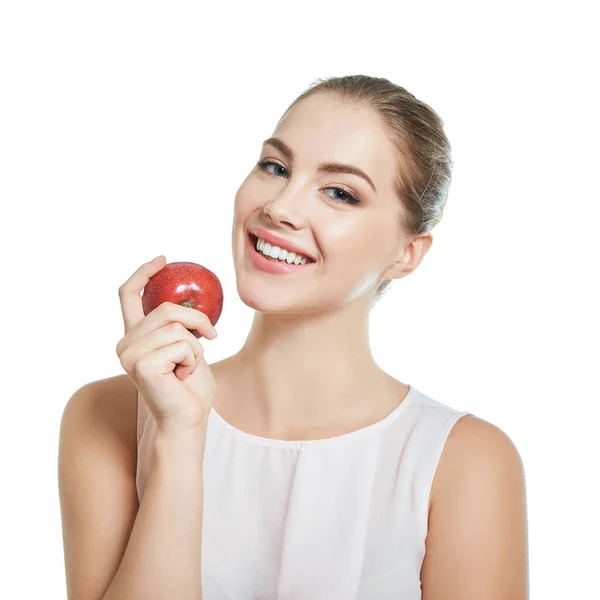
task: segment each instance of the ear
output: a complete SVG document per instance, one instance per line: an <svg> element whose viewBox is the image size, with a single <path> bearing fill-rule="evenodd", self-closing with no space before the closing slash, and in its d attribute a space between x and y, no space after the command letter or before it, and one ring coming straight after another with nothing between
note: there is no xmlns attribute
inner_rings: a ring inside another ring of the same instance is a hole
<svg viewBox="0 0 600 600"><path fill-rule="evenodd" d="M380 275L380 279L398 279L406 276L417 268L430 248L434 238L430 232L425 232L415 237L406 245L401 249L394 263L388 266L384 272Z"/></svg>

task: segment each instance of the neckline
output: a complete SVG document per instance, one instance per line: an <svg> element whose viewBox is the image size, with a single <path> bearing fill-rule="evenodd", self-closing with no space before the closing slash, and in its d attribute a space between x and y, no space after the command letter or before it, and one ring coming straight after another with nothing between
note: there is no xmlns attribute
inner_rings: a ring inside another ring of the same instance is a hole
<svg viewBox="0 0 600 600"><path fill-rule="evenodd" d="M230 434L248 443L255 445L293 449L297 449L306 446L324 445L338 442L347 442L359 438L383 428L397 418L398 416L412 400L417 391L412 385L408 384L409 389L405 397L397 407L383 419L359 429L336 436L326 438L311 440L285 440L273 438L266 438L245 432L235 427L227 421L211 406L209 417L214 417L213 421Z"/></svg>

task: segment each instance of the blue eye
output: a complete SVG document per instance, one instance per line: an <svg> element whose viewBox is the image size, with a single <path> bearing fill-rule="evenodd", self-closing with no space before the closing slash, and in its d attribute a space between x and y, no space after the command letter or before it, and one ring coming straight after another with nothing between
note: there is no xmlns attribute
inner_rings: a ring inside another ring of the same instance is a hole
<svg viewBox="0 0 600 600"><path fill-rule="evenodd" d="M334 190L334 194L343 196L339 197L329 196L335 201L353 205L357 205L361 203L361 201L344 188L340 186L330 186L323 189ZM282 175L286 177L288 176L283 174L288 172L281 164L271 161L260 161L256 164L263 172L275 176ZM271 165L280 170L279 173L274 173L268 170Z"/></svg>

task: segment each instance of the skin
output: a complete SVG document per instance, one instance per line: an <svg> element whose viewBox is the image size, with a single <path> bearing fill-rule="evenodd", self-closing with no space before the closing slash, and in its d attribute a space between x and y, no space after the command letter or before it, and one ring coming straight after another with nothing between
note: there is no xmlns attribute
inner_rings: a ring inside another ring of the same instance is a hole
<svg viewBox="0 0 600 600"><path fill-rule="evenodd" d="M382 418L393 410L409 389L382 371L374 361L369 344L369 310L377 285L382 278L397 279L410 274L421 262L433 241L430 232L411 239L398 227L397 212L403 209L392 188L392 176L397 154L374 115L367 109L348 106L341 99L318 93L292 108L272 133L293 149L296 158L292 164L274 145L263 146L259 159L277 162L264 172L256 165L242 183L235 197L232 243L238 293L243 302L256 311L252 327L243 348L227 362L235 376L235 383L228 377L222 397L215 400L215 410L243 424L243 429L262 436L283 439L321 437L324 431L348 431ZM271 275L253 268L247 250L247 227L260 226L298 244L318 259L315 266L292 275ZM317 173L319 163L336 162L357 166L366 172L374 182L377 193L357 175ZM347 196L330 187L339 184L363 201L357 207L340 201ZM235 401L236 390L244 390L243 405Z"/></svg>
<svg viewBox="0 0 600 600"><path fill-rule="evenodd" d="M404 278L418 267L433 242L430 232L411 238L398 226L398 211L404 210L391 185L397 155L376 115L370 109L350 105L338 97L318 93L303 100L287 113L271 135L284 141L296 154L293 162L272 145L263 146L259 159L276 162L265 171L254 167L236 193L232 234L232 245L239 297L256 312L249 334L240 352L211 366L217 382L216 411L236 428L256 435L278 439L322 439L353 431L383 419L403 401L409 388L379 368L370 351L368 322L371 303L379 280ZM523 600L528 598L528 559L525 481L522 461L509 436L492 424L471 415L461 418L450 432L435 474L430 495L426 552L421 574L423 600ZM253 268L247 250L247 227L260 226L296 243L317 258L317 264L293 275L271 275ZM352 174L318 173L317 166L325 161L355 165L367 173L375 185L376 192L361 178ZM340 185L363 202L356 206L339 201L347 197L330 186Z"/></svg>

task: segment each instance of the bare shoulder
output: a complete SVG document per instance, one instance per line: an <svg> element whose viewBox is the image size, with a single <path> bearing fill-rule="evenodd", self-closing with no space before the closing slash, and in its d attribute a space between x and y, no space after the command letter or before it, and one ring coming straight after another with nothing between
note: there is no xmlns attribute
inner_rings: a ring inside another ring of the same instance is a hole
<svg viewBox="0 0 600 600"><path fill-rule="evenodd" d="M128 374L124 374L88 382L78 389L69 399L63 411L60 434L62 439L65 432L84 432L98 439L100 435L106 440L112 440L115 446L129 458L130 463L137 460L137 438L136 434L137 416L137 389Z"/></svg>
<svg viewBox="0 0 600 600"><path fill-rule="evenodd" d="M60 426L58 462L58 478L68 598L100 598L113 578L125 549L139 507L136 484L137 448L136 432L137 410L137 388L126 374L87 383L74 392L65 406Z"/></svg>
<svg viewBox="0 0 600 600"><path fill-rule="evenodd" d="M494 424L472 415L465 415L456 422L449 434L444 447L432 485L429 510L431 516L431 511L435 505L443 501L445 496L452 493L456 486L468 483L469 479L494 475L499 478L504 473L509 472L515 477L524 477L524 471L520 454L510 437L501 429Z"/></svg>
<svg viewBox="0 0 600 600"><path fill-rule="evenodd" d="M472 415L465 415L456 422L449 434L444 447L433 484L432 495L434 502L444 488L452 484L461 473L465 473L465 468L474 469L485 469L486 473L489 469L515 468L522 469L522 463L518 450L511 439L502 429L487 421Z"/></svg>
<svg viewBox="0 0 600 600"><path fill-rule="evenodd" d="M447 438L432 485L426 552L422 570L423 599L448 600L466 597L485 597L491 600L509 597L520 600L528 598L528 555L525 478L523 465L519 452L510 438L502 429L484 420L467 414L458 420Z"/></svg>
<svg viewBox="0 0 600 600"><path fill-rule="evenodd" d="M123 374L90 382L79 388L71 397L64 408L62 420L63 426L67 420L77 420L79 428L84 428L89 431L101 429L106 432L111 432L121 440L132 452L136 452L137 389L128 374Z"/></svg>

